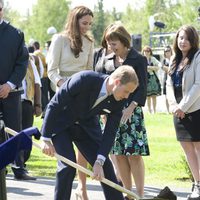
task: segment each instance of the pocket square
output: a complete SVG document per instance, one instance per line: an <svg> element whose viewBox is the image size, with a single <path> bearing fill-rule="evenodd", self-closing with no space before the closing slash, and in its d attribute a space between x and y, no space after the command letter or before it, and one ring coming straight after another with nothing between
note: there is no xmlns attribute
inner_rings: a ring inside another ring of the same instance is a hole
<svg viewBox="0 0 200 200"><path fill-rule="evenodd" d="M107 113L111 113L111 111L107 109L103 109L103 111Z"/></svg>

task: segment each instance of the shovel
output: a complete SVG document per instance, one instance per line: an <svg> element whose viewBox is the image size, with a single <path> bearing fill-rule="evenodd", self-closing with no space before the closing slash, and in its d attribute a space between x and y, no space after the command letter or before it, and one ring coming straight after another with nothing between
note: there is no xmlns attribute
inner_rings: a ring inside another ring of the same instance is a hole
<svg viewBox="0 0 200 200"><path fill-rule="evenodd" d="M121 186L105 178L104 178L100 181L115 189L121 192L126 194L130 197L131 197L136 200L138 200L140 199L138 195L137 195L133 192L129 190L128 190ZM93 172L81 166L76 163L75 163L68 159L56 153L55 152L54 157L55 157L59 160L78 170L90 176L94 175L93 174ZM14 136L18 134L17 132L7 127L6 126L5 131L8 133ZM33 141L32 140L32 144L39 149L41 149L41 146L37 143Z"/></svg>

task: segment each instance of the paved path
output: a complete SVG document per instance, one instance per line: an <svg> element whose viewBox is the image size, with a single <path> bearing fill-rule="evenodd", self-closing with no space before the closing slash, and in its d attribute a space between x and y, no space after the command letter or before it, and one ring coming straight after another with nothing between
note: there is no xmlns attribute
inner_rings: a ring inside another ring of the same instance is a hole
<svg viewBox="0 0 200 200"><path fill-rule="evenodd" d="M35 181L18 181L14 180L12 175L8 175L6 179L7 191L7 200L53 200L54 187L55 183L55 179L49 179L40 177ZM89 198L89 200L104 200L104 198L102 190L100 185L99 182L90 180L88 178L87 183L87 187ZM187 196L190 192L190 188L175 188L171 186L169 186L172 191L177 195L178 199L179 200L186 200ZM145 189L145 197L149 198L154 197L160 192L160 190L164 188L164 186L162 187L146 186ZM166 112L165 99L164 95L157 97L157 111L160 112ZM77 181L74 181L72 195L71 199L76 200L74 192L75 192L75 188L77 187ZM145 106L143 111L147 111L147 107ZM133 187L133 191L135 192L135 190Z"/></svg>
<svg viewBox="0 0 200 200"><path fill-rule="evenodd" d="M53 196L54 190L55 179L49 179L40 177L35 181L18 181L14 180L12 175L8 175L6 178L7 192L7 199L10 200L53 200ZM104 200L104 198L102 190L100 185L99 182L91 180L88 179L87 183L87 187L89 198L91 200ZM186 188L169 188L177 195L178 199L179 200L186 200L186 198L189 193L190 189ZM154 197L159 193L162 188L155 187L151 186L146 186L145 189L145 197ZM77 181L74 181L72 195L71 199L76 200L74 192L76 187L77 187ZM135 192L135 190L133 187L133 191Z"/></svg>

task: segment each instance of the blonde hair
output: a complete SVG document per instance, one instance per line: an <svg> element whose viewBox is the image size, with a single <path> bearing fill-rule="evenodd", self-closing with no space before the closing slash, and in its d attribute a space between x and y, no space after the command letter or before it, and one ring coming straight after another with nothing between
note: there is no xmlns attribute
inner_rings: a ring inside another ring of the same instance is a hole
<svg viewBox="0 0 200 200"><path fill-rule="evenodd" d="M119 67L109 76L114 79L119 79L122 85L126 85L126 84L131 82L134 83L135 86L138 86L139 82L138 78L135 71L132 66L127 65L123 65Z"/></svg>

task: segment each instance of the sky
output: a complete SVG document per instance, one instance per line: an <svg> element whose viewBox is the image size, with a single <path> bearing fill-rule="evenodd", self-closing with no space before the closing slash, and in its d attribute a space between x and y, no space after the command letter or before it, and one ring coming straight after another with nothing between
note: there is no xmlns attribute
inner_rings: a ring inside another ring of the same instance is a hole
<svg viewBox="0 0 200 200"><path fill-rule="evenodd" d="M140 7L140 5L143 5L144 0L104 0L104 10L112 10L113 7L115 7L118 12L124 11L129 3L131 6L135 6ZM31 9L31 7L35 2L36 4L37 0L4 0L4 2L8 2L10 6L14 9L18 10L21 14L26 14L28 9L32 10ZM72 8L78 5L84 5L88 7L92 10L93 10L95 4L97 4L97 0L71 0L72 4Z"/></svg>

